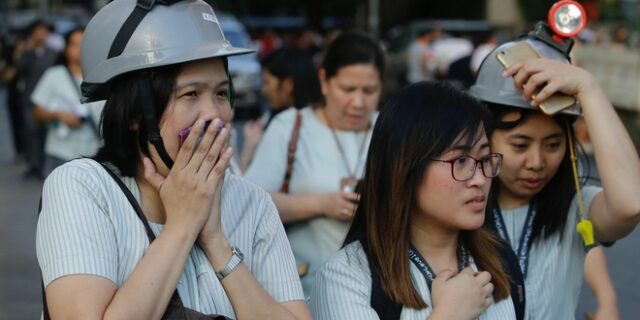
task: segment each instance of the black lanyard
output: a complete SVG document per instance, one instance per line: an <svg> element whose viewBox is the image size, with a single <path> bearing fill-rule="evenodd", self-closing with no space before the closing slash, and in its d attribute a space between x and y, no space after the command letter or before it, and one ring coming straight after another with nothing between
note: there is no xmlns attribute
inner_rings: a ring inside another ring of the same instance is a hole
<svg viewBox="0 0 640 320"><path fill-rule="evenodd" d="M536 212L536 207L535 202L531 202L529 206L527 214L522 231L516 253L519 265L524 278L527 278L528 261L532 243L531 239L533 228L533 223ZM494 224L500 237L508 243L511 244L510 240L500 208L496 206L493 211Z"/></svg>
<svg viewBox="0 0 640 320"><path fill-rule="evenodd" d="M416 248L411 244L408 252L410 260L415 264L422 273L427 283L429 290L431 290L431 286L436 276L435 272L432 269L424 258L420 254ZM460 255L458 263L459 272L469 265L469 254L464 246L460 246Z"/></svg>

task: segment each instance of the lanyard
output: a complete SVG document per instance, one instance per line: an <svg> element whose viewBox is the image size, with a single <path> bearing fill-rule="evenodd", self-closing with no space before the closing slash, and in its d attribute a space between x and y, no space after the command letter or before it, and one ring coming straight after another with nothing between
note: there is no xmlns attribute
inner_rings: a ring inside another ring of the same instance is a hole
<svg viewBox="0 0 640 320"><path fill-rule="evenodd" d="M334 128L330 122L330 120L324 108L322 108L323 114L326 120L328 127L329 127L336 144L339 152L343 160L348 173L350 178L357 178L358 167L362 160L363 156L363 152L367 142L370 132L371 122L367 129L359 150L357 161L352 171L347 158L344 150L338 138Z"/></svg>
<svg viewBox="0 0 640 320"><path fill-rule="evenodd" d="M422 273L427 283L429 290L431 290L431 286L436 276L435 273L424 258L420 254L416 248L411 244L408 252L410 260L415 264ZM463 270L467 266L469 265L469 254L464 246L460 246L460 258L458 264L459 271Z"/></svg>
<svg viewBox="0 0 640 320"><path fill-rule="evenodd" d="M516 253L518 260L519 266L525 279L527 275L528 263L529 255L532 243L531 239L533 228L533 223L536 212L536 207L535 202L531 202L529 206L523 229L520 238ZM507 232L502 214L498 206L496 206L493 211L494 224L500 237L510 244L511 243Z"/></svg>

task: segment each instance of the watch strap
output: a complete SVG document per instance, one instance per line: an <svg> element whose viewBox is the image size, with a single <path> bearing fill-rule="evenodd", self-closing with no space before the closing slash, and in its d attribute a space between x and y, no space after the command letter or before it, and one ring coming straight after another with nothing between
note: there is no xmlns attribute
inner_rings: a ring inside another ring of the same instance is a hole
<svg viewBox="0 0 640 320"><path fill-rule="evenodd" d="M231 258L223 270L215 272L215 273L217 277L220 281L230 274L243 260L243 254L237 247L233 246L231 247L232 253L232 254Z"/></svg>

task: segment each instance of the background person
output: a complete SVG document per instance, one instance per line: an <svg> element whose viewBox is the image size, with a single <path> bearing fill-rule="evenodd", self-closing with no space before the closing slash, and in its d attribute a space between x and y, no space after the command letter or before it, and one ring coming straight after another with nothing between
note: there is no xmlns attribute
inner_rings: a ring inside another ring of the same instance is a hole
<svg viewBox="0 0 640 320"><path fill-rule="evenodd" d="M259 145L246 177L266 189L274 199L282 220L287 225L287 234L298 265L309 264L309 270L301 280L307 297L313 284L315 272L325 260L339 249L348 228L349 222L353 215L358 197L355 187L362 174L369 142L371 129L377 116L376 110L381 93L384 64L384 54L379 43L368 36L360 33L346 32L340 34L328 48L319 75L324 104L306 107L298 111L288 108L272 120ZM295 151L292 155L291 170L288 191L283 190L292 135L298 114L301 122Z"/></svg>
<svg viewBox="0 0 640 320"><path fill-rule="evenodd" d="M253 157L256 147L262 136L263 130L277 114L291 107L298 109L319 104L323 99L318 78L317 71L309 54L300 48L287 46L273 51L262 60L262 84L261 91L271 108L265 123L262 119L247 122L243 127L244 139L240 161L240 166L243 171L247 169Z"/></svg>
<svg viewBox="0 0 640 320"><path fill-rule="evenodd" d="M33 116L37 121L49 125L45 145L45 157L44 176L48 175L52 170L65 162L81 156L91 156L95 154L101 143L99 128L100 116L104 102L81 104L81 95L82 69L80 63L80 50L85 28L74 28L64 36L65 45L57 64L46 71L36 86L31 96L31 100L34 105Z"/></svg>
<svg viewBox="0 0 640 320"><path fill-rule="evenodd" d="M25 177L43 178L44 152L44 147L47 127L36 121L33 115L33 105L31 101L31 95L36 85L47 68L54 64L55 60L59 53L46 46L46 40L51 32L50 27L44 20L35 20L28 28L28 35L27 40L17 45L14 51L14 59L16 66L17 87L19 91L23 125L23 144L28 167L25 173Z"/></svg>

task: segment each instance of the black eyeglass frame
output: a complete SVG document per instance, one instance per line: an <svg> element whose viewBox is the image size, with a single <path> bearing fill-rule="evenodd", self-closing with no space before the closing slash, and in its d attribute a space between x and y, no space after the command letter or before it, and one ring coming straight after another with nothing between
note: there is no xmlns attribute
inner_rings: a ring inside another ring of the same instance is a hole
<svg viewBox="0 0 640 320"><path fill-rule="evenodd" d="M481 159L477 159L471 156L466 155L457 157L453 159L448 160L438 159L429 159L432 161L436 161L440 162L449 163L451 168L451 175L453 179L460 182L464 182L470 180L475 176L478 164L480 164L483 175L487 178L494 178L498 176L501 170L502 165L503 161L503 154L499 153L491 153L486 156L482 157ZM466 158L470 159L474 161L474 165L472 174L467 178L462 180L457 178L454 172L454 168L455 162L462 158ZM495 175L492 176L487 174L485 170L484 161L488 159L496 156L499 160L497 169Z"/></svg>

